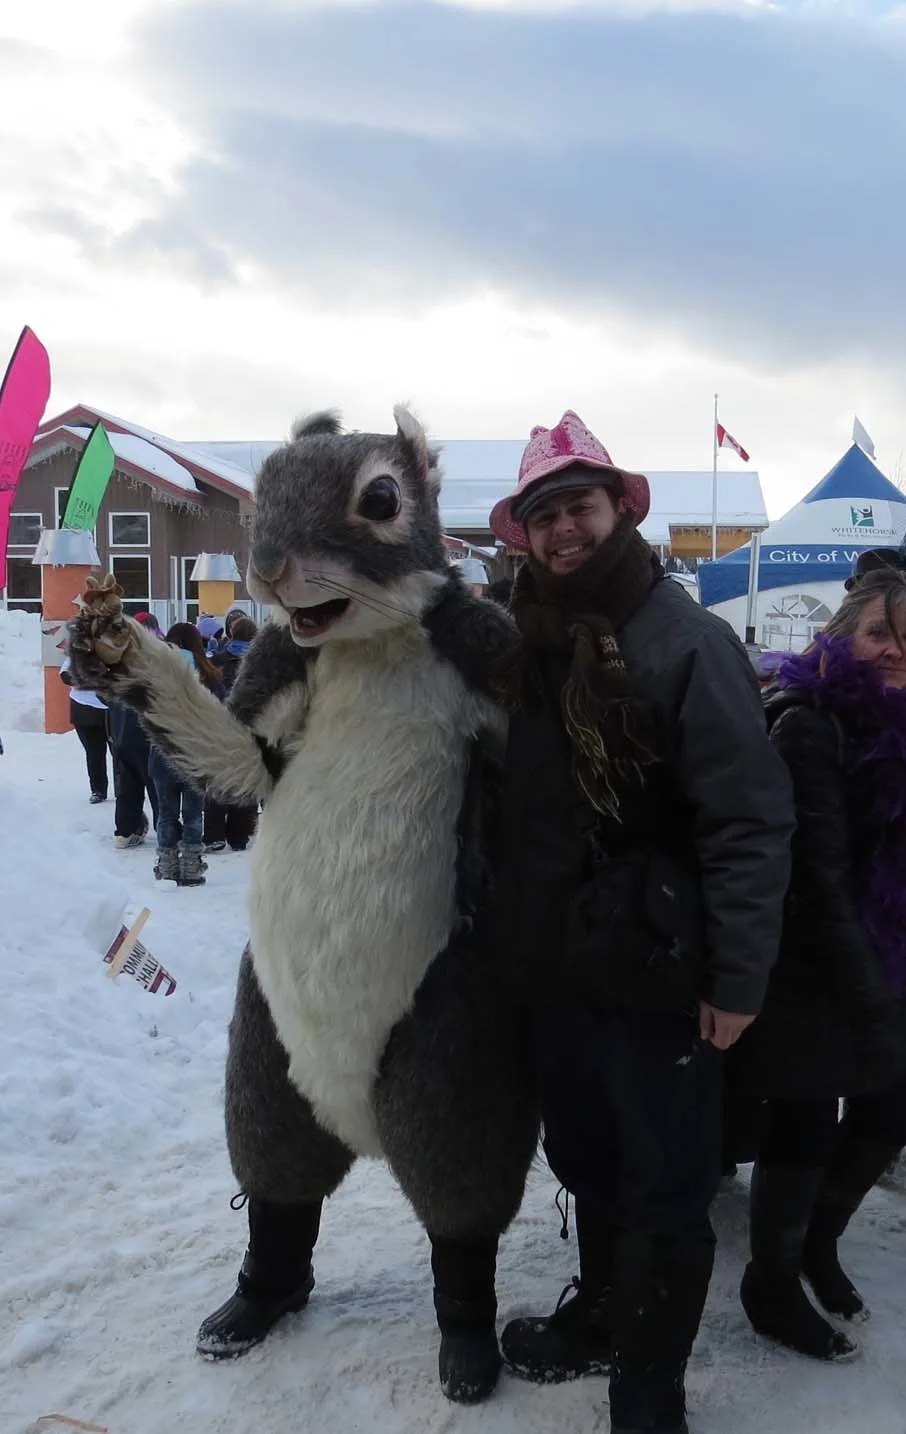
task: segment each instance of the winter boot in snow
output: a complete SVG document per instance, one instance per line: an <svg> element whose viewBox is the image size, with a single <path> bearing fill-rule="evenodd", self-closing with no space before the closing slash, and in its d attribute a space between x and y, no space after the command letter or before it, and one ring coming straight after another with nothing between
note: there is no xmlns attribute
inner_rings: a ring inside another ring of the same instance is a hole
<svg viewBox="0 0 906 1434"><path fill-rule="evenodd" d="M154 869L154 875L156 879L177 881L179 877L179 854L177 848L159 848L156 863Z"/></svg>
<svg viewBox="0 0 906 1434"><path fill-rule="evenodd" d="M899 1147L877 1137L861 1136L848 1128L844 1119L839 1144L822 1183L808 1228L803 1251L802 1270L821 1304L829 1313L846 1319L867 1318L868 1314L862 1297L839 1264L837 1242L866 1196L899 1152Z"/></svg>
<svg viewBox="0 0 906 1434"><path fill-rule="evenodd" d="M742 1305L755 1330L806 1356L827 1361L845 1360L857 1354L858 1345L824 1319L810 1302L800 1280L806 1235L825 1173L820 1168L766 1167L756 1163L752 1175L750 1224L751 1260L744 1273L740 1291Z"/></svg>
<svg viewBox="0 0 906 1434"><path fill-rule="evenodd" d="M637 1231L621 1231L616 1244L613 1299L613 1361L610 1382L611 1434L687 1434L684 1380L687 1361L697 1334L707 1294L714 1257L714 1238L707 1230L698 1235L651 1235Z"/></svg>
<svg viewBox="0 0 906 1434"><path fill-rule="evenodd" d="M555 1383L609 1372L611 1359L611 1304L616 1233L604 1206L585 1197L575 1197L577 1243L579 1250L579 1277L565 1288L551 1316L516 1318L507 1324L500 1339L505 1365L515 1376L539 1383Z"/></svg>
<svg viewBox="0 0 906 1434"><path fill-rule="evenodd" d="M315 1283L311 1259L320 1224L321 1203L284 1205L248 1199L249 1245L239 1274L235 1293L200 1325L196 1342L197 1352L211 1359L235 1358L263 1341L280 1318L287 1313L300 1311L306 1306Z"/></svg>
<svg viewBox="0 0 906 1434"><path fill-rule="evenodd" d="M206 879L204 874L208 868L202 857L203 848L199 845L181 845L179 849L179 865L177 881L180 886L198 886L204 884Z"/></svg>
<svg viewBox="0 0 906 1434"><path fill-rule="evenodd" d="M636 1362L621 1358L614 1362L609 1386L611 1425L611 1434L689 1434L685 1415L684 1363L663 1364Z"/></svg>
<svg viewBox="0 0 906 1434"><path fill-rule="evenodd" d="M431 1235L434 1303L441 1340L439 1355L439 1375L442 1391L452 1402L475 1405L487 1398L496 1387L502 1363L495 1329L496 1311L495 1273L498 1240L496 1236L472 1241L452 1239Z"/></svg>

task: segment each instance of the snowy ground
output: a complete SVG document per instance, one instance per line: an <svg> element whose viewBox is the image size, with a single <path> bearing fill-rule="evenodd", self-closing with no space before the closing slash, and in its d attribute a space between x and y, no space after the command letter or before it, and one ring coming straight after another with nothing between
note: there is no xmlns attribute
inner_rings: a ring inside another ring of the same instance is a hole
<svg viewBox="0 0 906 1434"><path fill-rule="evenodd" d="M230 1212L232 1186L221 1130L222 1066L235 971L243 942L245 857L212 857L206 888L162 891L152 880L150 848L118 853L111 848L112 804L90 808L82 755L74 734L49 738L33 728L39 685L36 627L0 618L0 709L6 754L0 763L0 1432L23 1434L40 1415L61 1412L122 1434L308 1434L533 1434L608 1430L605 1382L538 1390L505 1378L492 1402L476 1410L455 1409L440 1395L435 1376L436 1343L425 1238L382 1166L362 1163L329 1206L317 1258L318 1287L309 1311L290 1320L263 1348L226 1367L204 1363L192 1353L196 1324L229 1292L244 1245L244 1215ZM862 1329L864 1357L847 1367L819 1368L755 1340L734 1295L744 1253L745 1187L732 1181L718 1200L719 1264L689 1382L693 1434L844 1434L905 1434L906 1374L902 1335L906 1292L906 1195L874 1193L846 1245L847 1260L870 1298L875 1318ZM502 1315L549 1307L573 1271L574 1244L559 1241L552 1179L538 1167L523 1211L501 1248L499 1292ZM105 893L153 910L144 938L180 983L172 997L150 996L131 980L110 981L84 933L85 916Z"/></svg>

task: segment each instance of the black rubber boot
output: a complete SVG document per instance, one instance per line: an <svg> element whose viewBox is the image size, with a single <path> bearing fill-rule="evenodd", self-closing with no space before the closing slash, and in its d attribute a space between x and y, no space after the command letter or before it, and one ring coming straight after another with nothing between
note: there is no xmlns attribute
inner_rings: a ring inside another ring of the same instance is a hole
<svg viewBox="0 0 906 1434"><path fill-rule="evenodd" d="M744 1273L739 1296L754 1330L804 1355L829 1362L853 1358L859 1346L822 1317L808 1299L800 1279L806 1234L824 1176L822 1169L766 1167L756 1164L752 1175L750 1228L752 1258Z"/></svg>
<svg viewBox="0 0 906 1434"><path fill-rule="evenodd" d="M863 1298L839 1264L837 1243L866 1196L898 1154L900 1147L876 1138L863 1137L847 1130L844 1120L839 1145L819 1191L804 1243L802 1269L820 1303L830 1313L845 1319L868 1318L868 1313Z"/></svg>
<svg viewBox="0 0 906 1434"><path fill-rule="evenodd" d="M576 1197L575 1206L580 1273L563 1292L552 1315L545 1317L522 1317L509 1322L502 1333L501 1344L505 1365L515 1376L538 1383L556 1383L609 1373L611 1361L611 1304L616 1234L606 1208L583 1197Z"/></svg>
<svg viewBox="0 0 906 1434"><path fill-rule="evenodd" d="M235 1358L262 1342L283 1314L300 1311L306 1306L315 1283L311 1259L320 1224L321 1202L314 1204L280 1205L249 1199L249 1245L238 1278L235 1293L200 1325L196 1342L197 1352L211 1359Z"/></svg>
<svg viewBox="0 0 906 1434"><path fill-rule="evenodd" d="M497 1385L502 1364L496 1333L496 1301L495 1284L498 1237L473 1241L448 1239L432 1235L432 1269L434 1277L434 1304L441 1337L438 1364L441 1388L446 1397L455 1403L476 1404L488 1398Z"/></svg>
<svg viewBox="0 0 906 1434"><path fill-rule="evenodd" d="M698 1331L713 1266L714 1238L707 1228L702 1233L665 1236L626 1231L619 1236L616 1249L613 1306L613 1362L610 1383L611 1434L687 1434L684 1382L686 1364Z"/></svg>
<svg viewBox="0 0 906 1434"><path fill-rule="evenodd" d="M615 1363L610 1382L611 1434L662 1434L689 1434L685 1414L685 1363L649 1364L621 1359Z"/></svg>

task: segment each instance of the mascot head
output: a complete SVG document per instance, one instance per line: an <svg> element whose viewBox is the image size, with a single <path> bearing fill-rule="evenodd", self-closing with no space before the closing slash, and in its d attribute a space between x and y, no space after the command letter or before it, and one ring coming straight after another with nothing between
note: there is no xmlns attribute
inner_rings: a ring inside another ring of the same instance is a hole
<svg viewBox="0 0 906 1434"><path fill-rule="evenodd" d="M396 433L389 435L342 431L339 415L328 411L298 422L289 442L266 459L257 480L256 511L247 581L249 593L284 619L299 646L316 647L333 640L363 640L394 627L417 622L428 599L450 572L438 512L440 476L436 455L429 449L424 430L407 408L395 408Z"/></svg>

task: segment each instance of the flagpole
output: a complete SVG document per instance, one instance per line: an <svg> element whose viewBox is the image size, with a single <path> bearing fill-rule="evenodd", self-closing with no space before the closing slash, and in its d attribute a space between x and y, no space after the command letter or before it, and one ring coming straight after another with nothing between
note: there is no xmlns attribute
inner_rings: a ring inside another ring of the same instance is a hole
<svg viewBox="0 0 906 1434"><path fill-rule="evenodd" d="M713 562L717 557L718 497L718 395L714 394L713 436L712 505L711 558Z"/></svg>

